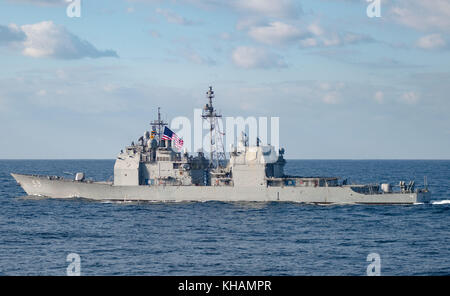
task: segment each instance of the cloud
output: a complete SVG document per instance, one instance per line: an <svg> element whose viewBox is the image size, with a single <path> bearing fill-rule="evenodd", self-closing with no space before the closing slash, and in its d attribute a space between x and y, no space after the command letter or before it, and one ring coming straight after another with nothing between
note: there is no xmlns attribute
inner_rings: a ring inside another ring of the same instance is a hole
<svg viewBox="0 0 450 296"><path fill-rule="evenodd" d="M21 31L19 27L15 25L11 25L7 26L0 25L0 45L5 45L14 42L24 41L26 37L25 33Z"/></svg>
<svg viewBox="0 0 450 296"><path fill-rule="evenodd" d="M339 94L336 92L329 92L331 93L327 93L322 97L322 101L327 104L338 104L339 102Z"/></svg>
<svg viewBox="0 0 450 296"><path fill-rule="evenodd" d="M9 2L19 3L30 4L41 6L58 6L67 5L67 1L65 0L9 0Z"/></svg>
<svg viewBox="0 0 450 296"><path fill-rule="evenodd" d="M127 100L139 98L130 88L130 84L125 82L126 79L124 74L120 79L113 80L107 75L113 72L123 71L123 68L83 66L82 67L72 68L67 67L56 70L41 69L32 71L16 72L13 76L0 78L0 97L3 97L8 108L12 110L19 110L23 115L32 110L40 109L58 111L66 111L87 114L107 112L120 112L120 110L127 110Z"/></svg>
<svg viewBox="0 0 450 296"><path fill-rule="evenodd" d="M445 32L450 32L450 2L447 0L399 0L390 8L390 18L394 21L406 26L422 31L438 30Z"/></svg>
<svg viewBox="0 0 450 296"><path fill-rule="evenodd" d="M174 57L179 57L186 61L196 64L201 65L213 66L217 64L216 60L204 52L192 47L190 39L180 38L181 39L176 39L172 41L174 45L167 50L168 58L166 58L166 61L175 62L179 60Z"/></svg>
<svg viewBox="0 0 450 296"><path fill-rule="evenodd" d="M316 87L323 103L328 104L336 104L341 103L341 91L345 88L345 84L341 82L316 82Z"/></svg>
<svg viewBox="0 0 450 296"><path fill-rule="evenodd" d="M373 99L378 103L380 104L384 103L384 93L381 91L377 91L374 95Z"/></svg>
<svg viewBox="0 0 450 296"><path fill-rule="evenodd" d="M5 36L10 36L7 42L12 43L11 36L21 41L20 45L22 49L22 55L38 58L42 58L46 57L50 58L67 59L78 59L86 57L94 58L107 57L118 57L117 53L112 50L99 50L90 43L67 31L63 26L54 24L52 21L45 21L40 23L24 25L20 27L14 24L9 26L9 32L0 34L0 40ZM0 32L4 29L6 27L0 26ZM14 34L10 35L12 31Z"/></svg>
<svg viewBox="0 0 450 296"><path fill-rule="evenodd" d="M267 18L296 18L302 11L301 7L298 1L292 0L248 0L244 1L240 0L176 0L179 2L185 3L190 5L194 5L202 9L209 10L216 9L221 10L226 9L230 9L247 16L251 15L254 16L259 16ZM132 2L136 1L154 3L162 2L162 0L127 0Z"/></svg>
<svg viewBox="0 0 450 296"><path fill-rule="evenodd" d="M251 27L248 33L252 38L262 43L269 44L282 44L294 41L304 36L308 33L303 31L296 27L279 21L275 21L263 26Z"/></svg>
<svg viewBox="0 0 450 296"><path fill-rule="evenodd" d="M240 46L235 49L232 54L232 60L235 65L239 67L248 69L255 68L279 68L286 67L285 63L281 57L262 48L244 46Z"/></svg>
<svg viewBox="0 0 450 296"><path fill-rule="evenodd" d="M324 34L324 30L316 23L313 23L308 26L308 29L313 35L320 36Z"/></svg>
<svg viewBox="0 0 450 296"><path fill-rule="evenodd" d="M181 51L180 55L182 56L189 61L196 64L203 65L207 65L211 66L216 65L216 61L208 56L203 56L198 53L190 48L186 48Z"/></svg>
<svg viewBox="0 0 450 296"><path fill-rule="evenodd" d="M229 1L233 7L239 11L245 13L256 14L267 17L274 17L283 18L296 17L302 9L291 0L249 0L244 1L238 0Z"/></svg>
<svg viewBox="0 0 450 296"><path fill-rule="evenodd" d="M298 44L301 48L324 47L334 47L361 43L374 42L373 38L367 35L349 32L338 32L323 29L318 23L313 23L308 25L304 25L305 29L300 29L301 25L296 26L279 21L274 21L267 24L262 24L258 23L258 20L247 19L244 23L238 23L238 29L242 29L248 27L248 33L251 38L261 43L269 45L275 45Z"/></svg>
<svg viewBox="0 0 450 296"><path fill-rule="evenodd" d="M150 30L149 33L153 38L160 38L161 36L159 32L155 30Z"/></svg>
<svg viewBox="0 0 450 296"><path fill-rule="evenodd" d="M36 92L37 97L38 96L46 96L47 94L47 90L43 89L42 89Z"/></svg>
<svg viewBox="0 0 450 296"><path fill-rule="evenodd" d="M283 114L285 117L288 113L296 117L296 113L309 110L330 110L335 109L338 114L340 112L336 110L347 110L362 107L367 109L367 104L365 100L367 94L372 91L371 87L364 83L348 83L341 81L323 80L289 80L285 81L255 83L239 83L225 89L221 96L228 98L229 106L234 106L239 107L244 111L250 109L253 114L270 112L274 114ZM229 107L229 110L225 111L231 113L236 112L233 107ZM286 108L286 106L302 106L300 109L296 108ZM245 106L242 106L242 97L246 97ZM251 106L251 108L243 108L246 106Z"/></svg>
<svg viewBox="0 0 450 296"><path fill-rule="evenodd" d="M413 91L411 91L403 93L401 97L400 96L400 101L407 104L415 104L419 101L420 95Z"/></svg>
<svg viewBox="0 0 450 296"><path fill-rule="evenodd" d="M312 35L308 37L300 40L300 47L304 48L319 47L326 47L341 46L353 44L373 42L374 40L373 38L365 34L354 33L350 32L337 32L328 30L324 30L319 24L314 23L309 25L307 29Z"/></svg>
<svg viewBox="0 0 450 296"><path fill-rule="evenodd" d="M440 49L445 48L447 44L443 37L442 38L441 34L435 33L437 34L432 34L424 36L417 40L416 45L416 46L420 48L429 50Z"/></svg>
<svg viewBox="0 0 450 296"><path fill-rule="evenodd" d="M365 43L375 41L371 37L366 35L346 32L347 33L342 33L332 32L327 35L310 37L300 40L300 48L325 47L333 47L349 45L354 44Z"/></svg>
<svg viewBox="0 0 450 296"><path fill-rule="evenodd" d="M157 8L156 11L159 14L165 17L167 21L167 22L180 25L193 25L197 23L195 22L187 19L179 15L172 11L165 9Z"/></svg>

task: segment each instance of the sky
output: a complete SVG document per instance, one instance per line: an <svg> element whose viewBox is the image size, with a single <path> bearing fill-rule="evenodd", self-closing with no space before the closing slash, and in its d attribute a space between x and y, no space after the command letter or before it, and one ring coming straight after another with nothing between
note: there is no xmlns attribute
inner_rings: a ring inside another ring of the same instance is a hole
<svg viewBox="0 0 450 296"><path fill-rule="evenodd" d="M368 17L366 0L166 0L81 0L81 17L69 17L67 13L68 2L64 0L0 0L0 159L113 159L122 148L145 133L160 106L165 119L182 116L194 119L194 108L201 108L206 102L205 93L210 85L215 89L215 105L224 116L280 117L280 145L285 148L288 159L450 159L450 0L380 0L381 17Z"/></svg>

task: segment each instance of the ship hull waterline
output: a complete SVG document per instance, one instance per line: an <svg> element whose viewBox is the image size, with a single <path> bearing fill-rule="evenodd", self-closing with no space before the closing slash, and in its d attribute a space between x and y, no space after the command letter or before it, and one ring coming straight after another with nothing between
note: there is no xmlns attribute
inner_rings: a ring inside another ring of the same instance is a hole
<svg viewBox="0 0 450 296"><path fill-rule="evenodd" d="M241 201L256 202L266 202L277 201L322 204L412 204L428 202L430 198L430 192L371 194L361 194L352 190L350 186L316 187L294 187L290 186L280 187L263 186L259 187L207 186L118 186L105 182L81 182L64 179L57 179L44 176L17 174L11 174L16 181L28 195L67 199L72 198L83 198L95 200L120 201L188 202L197 201L201 202L210 201L237 202Z"/></svg>

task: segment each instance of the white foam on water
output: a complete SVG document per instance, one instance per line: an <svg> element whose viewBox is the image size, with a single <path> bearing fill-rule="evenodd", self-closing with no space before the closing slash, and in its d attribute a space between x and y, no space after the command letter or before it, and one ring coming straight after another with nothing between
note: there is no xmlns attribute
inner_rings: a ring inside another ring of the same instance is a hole
<svg viewBox="0 0 450 296"><path fill-rule="evenodd" d="M101 200L100 203L105 204L135 204L139 203L137 201L129 200Z"/></svg>
<svg viewBox="0 0 450 296"><path fill-rule="evenodd" d="M418 203L414 203L413 205L423 205L425 203L420 202L416 202Z"/></svg>
<svg viewBox="0 0 450 296"><path fill-rule="evenodd" d="M450 204L450 200L439 200L441 201L436 201L432 202L433 205L437 205Z"/></svg>

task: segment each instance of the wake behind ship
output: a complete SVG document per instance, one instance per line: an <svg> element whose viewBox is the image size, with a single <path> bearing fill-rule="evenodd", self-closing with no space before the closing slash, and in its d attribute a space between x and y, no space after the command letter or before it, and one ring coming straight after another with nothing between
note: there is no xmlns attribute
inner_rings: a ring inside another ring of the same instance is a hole
<svg viewBox="0 0 450 296"><path fill-rule="evenodd" d="M211 87L207 93L208 103L204 106L202 118L209 123L211 144L208 158L200 150L195 156L182 151L183 140L167 127L167 123L163 122L158 108L158 119L151 123L152 129L119 153L114 164L114 182L95 182L86 179L84 173L77 173L74 179L67 179L56 176L50 176L11 174L28 195L34 195L52 198L73 198L77 197L98 200L178 202L183 201L252 201L259 202L282 201L323 204L411 204L429 201L431 196L427 186L416 190L414 180L407 183L400 181L398 186L393 186L389 183L383 184L366 184L360 185L350 184L335 177L319 177L289 176L284 173L284 149L277 150L271 145L262 145L258 138L255 146L250 146L248 136L243 132L237 146L233 147L227 159L224 149L220 145L221 141L213 140L222 134L216 121L221 117L213 106L214 93Z"/></svg>

